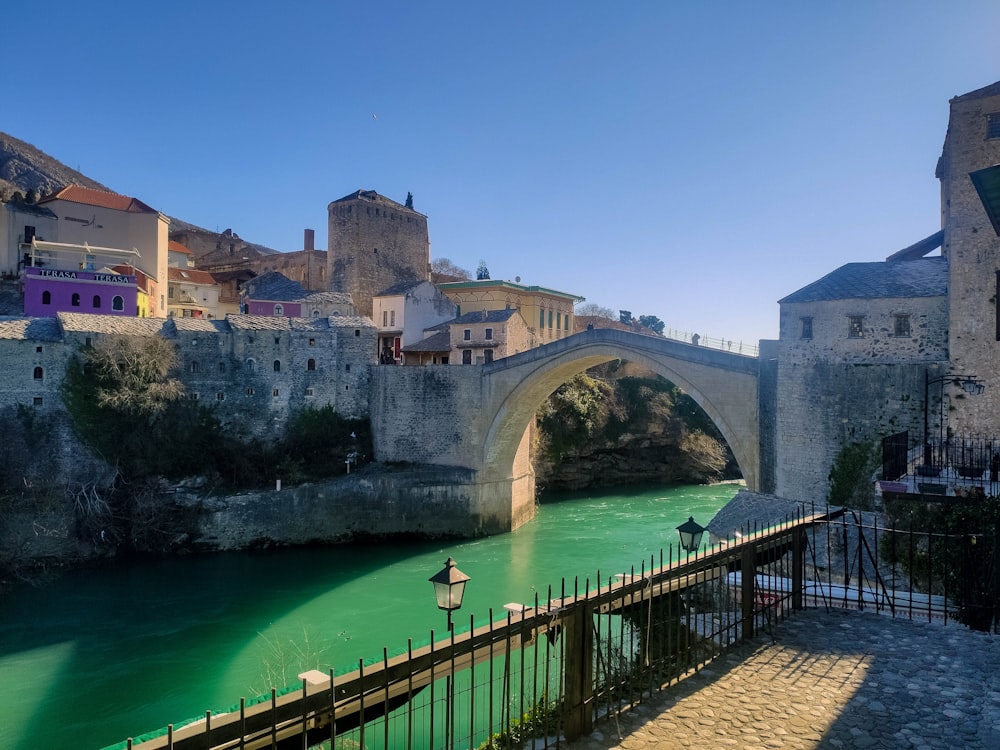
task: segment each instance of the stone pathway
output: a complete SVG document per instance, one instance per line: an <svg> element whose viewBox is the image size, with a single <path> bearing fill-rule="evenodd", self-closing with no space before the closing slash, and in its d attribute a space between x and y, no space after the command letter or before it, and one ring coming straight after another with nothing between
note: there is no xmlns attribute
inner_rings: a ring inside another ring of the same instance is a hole
<svg viewBox="0 0 1000 750"><path fill-rule="evenodd" d="M1000 749L1000 637L974 632L958 625L909 621L854 611L816 609L798 613L774 627L776 644L765 635L712 663L705 670L619 716L602 719L593 735L563 746L575 750L678 748L963 748Z"/></svg>

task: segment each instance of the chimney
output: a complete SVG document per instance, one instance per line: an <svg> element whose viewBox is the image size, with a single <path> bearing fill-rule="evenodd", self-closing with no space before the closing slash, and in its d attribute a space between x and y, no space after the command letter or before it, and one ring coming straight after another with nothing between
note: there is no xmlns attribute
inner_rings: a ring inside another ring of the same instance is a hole
<svg viewBox="0 0 1000 750"><path fill-rule="evenodd" d="M314 244L315 234L315 230L311 229L304 229L304 250L308 251L312 251L315 249Z"/></svg>

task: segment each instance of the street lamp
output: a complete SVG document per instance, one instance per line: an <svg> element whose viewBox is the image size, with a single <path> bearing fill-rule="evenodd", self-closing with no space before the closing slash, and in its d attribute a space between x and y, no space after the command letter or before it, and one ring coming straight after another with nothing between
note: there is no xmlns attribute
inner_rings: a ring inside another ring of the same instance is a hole
<svg viewBox="0 0 1000 750"><path fill-rule="evenodd" d="M680 546L687 552L692 552L697 551L700 547L705 528L693 520L693 515L688 520L676 528L680 537Z"/></svg>
<svg viewBox="0 0 1000 750"><path fill-rule="evenodd" d="M944 383L950 383L955 386L960 386L968 395L981 395L986 385L976 376L952 374L929 378L929 371L925 370L925 385L923 418L924 416L924 465L934 467L933 452L929 437L929 421L928 417L929 405L929 389L931 385L940 384L941 390L939 401L943 399L943 391ZM939 426L939 431L943 431L943 417L942 422Z"/></svg>
<svg viewBox="0 0 1000 750"><path fill-rule="evenodd" d="M445 563L445 567L428 580L433 584L438 608L447 611L448 631L452 631L452 612L461 607L466 584L471 578L458 569L453 558L449 557Z"/></svg>

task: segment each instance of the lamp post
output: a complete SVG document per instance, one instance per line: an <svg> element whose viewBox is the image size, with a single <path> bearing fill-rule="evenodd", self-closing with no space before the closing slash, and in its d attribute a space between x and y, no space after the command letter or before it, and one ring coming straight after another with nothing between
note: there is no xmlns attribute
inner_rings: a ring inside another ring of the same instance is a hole
<svg viewBox="0 0 1000 750"><path fill-rule="evenodd" d="M471 578L458 569L453 558L449 557L445 563L445 567L429 579L433 585L438 608L447 611L448 633L453 633L452 612L461 607L466 585ZM452 723L453 719L452 708L452 678L450 670L446 679L446 688L445 747L451 747L450 739L453 733Z"/></svg>
<svg viewBox="0 0 1000 750"><path fill-rule="evenodd" d="M955 386L960 386L968 395L980 395L986 386L977 376L951 374L930 378L929 371L925 370L925 383L923 416L924 420L924 465L934 467L933 452L929 437L929 390L931 385L940 385L939 401L943 399L943 389L945 383L950 383ZM943 417L939 426L939 431L943 431Z"/></svg>
<svg viewBox="0 0 1000 750"><path fill-rule="evenodd" d="M692 515L688 521L677 527L680 538L680 546L687 552L696 552L700 547L705 528L693 520Z"/></svg>

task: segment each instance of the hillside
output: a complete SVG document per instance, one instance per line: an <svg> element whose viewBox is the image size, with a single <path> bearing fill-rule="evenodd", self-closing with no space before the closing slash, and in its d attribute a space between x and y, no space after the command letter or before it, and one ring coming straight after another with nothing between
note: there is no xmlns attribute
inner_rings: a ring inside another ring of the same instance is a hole
<svg viewBox="0 0 1000 750"><path fill-rule="evenodd" d="M54 192L68 184L75 184L96 189L107 190L111 189L62 163L34 146L0 131L0 198L7 199L16 191L25 195L33 189L39 196Z"/></svg>
<svg viewBox="0 0 1000 750"><path fill-rule="evenodd" d="M65 186L71 184L112 192L119 192L71 168L33 145L0 131L0 201L7 201L17 192L26 198L31 190L39 197L53 193ZM171 216L171 234L182 231L199 235L206 246L213 247L222 241L223 235L197 226ZM244 246L253 250L255 254L268 255L278 251L242 239L241 251ZM144 196L133 196L140 199Z"/></svg>

